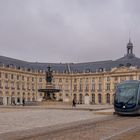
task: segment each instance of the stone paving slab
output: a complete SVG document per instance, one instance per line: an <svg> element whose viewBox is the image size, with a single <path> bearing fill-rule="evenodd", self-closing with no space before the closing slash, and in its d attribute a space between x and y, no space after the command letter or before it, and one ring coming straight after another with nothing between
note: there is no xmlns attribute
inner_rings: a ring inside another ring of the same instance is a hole
<svg viewBox="0 0 140 140"><path fill-rule="evenodd" d="M92 123L96 123L96 122L109 120L114 116L105 116L103 117L98 117L86 120L84 120L68 123L60 124L49 126L42 127L38 127L31 129L16 131L9 132L0 134L0 140L21 140L30 139L30 138L34 140L35 138L36 140L36 137L45 135L50 134L54 134L60 132L61 132L75 128L81 127L80 128L86 125L88 125Z"/></svg>
<svg viewBox="0 0 140 140"><path fill-rule="evenodd" d="M23 130L25 130L42 127L49 126L57 125L58 124L62 124L79 121L84 120L91 119L99 117L103 117L102 116L95 114L91 111L86 111L68 110L42 109L21 109L14 109L14 111L1 112L0 110L0 134L8 132Z"/></svg>

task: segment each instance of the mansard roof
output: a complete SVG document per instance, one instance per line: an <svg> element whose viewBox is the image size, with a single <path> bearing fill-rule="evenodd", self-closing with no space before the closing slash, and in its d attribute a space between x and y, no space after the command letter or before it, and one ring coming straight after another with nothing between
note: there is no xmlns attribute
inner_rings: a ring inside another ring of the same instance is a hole
<svg viewBox="0 0 140 140"><path fill-rule="evenodd" d="M89 72L98 72L109 71L113 68L116 67L127 66L125 67L135 66L139 68L140 68L140 58L134 56L136 55L133 54L133 50L129 51L130 50L126 51L129 52L123 57L118 59L113 61L114 60L100 61L93 62L77 63L48 63L30 62L24 61L7 57L3 56L0 56L0 65L2 66L3 64L8 67L12 67L30 69L34 71L36 71L41 70L46 71L48 66L50 66L53 71L63 73L63 72L67 73L72 72L76 73Z"/></svg>

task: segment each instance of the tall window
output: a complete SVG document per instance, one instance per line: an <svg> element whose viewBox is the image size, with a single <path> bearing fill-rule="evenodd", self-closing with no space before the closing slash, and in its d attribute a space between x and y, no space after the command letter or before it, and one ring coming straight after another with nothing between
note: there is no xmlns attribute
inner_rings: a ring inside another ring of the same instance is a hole
<svg viewBox="0 0 140 140"><path fill-rule="evenodd" d="M59 82L61 83L62 82L62 78L59 78Z"/></svg>
<svg viewBox="0 0 140 140"><path fill-rule="evenodd" d="M5 81L5 88L8 89L9 89L8 81Z"/></svg>
<svg viewBox="0 0 140 140"><path fill-rule="evenodd" d="M14 89L15 83L13 82L11 82L11 89Z"/></svg>
<svg viewBox="0 0 140 140"><path fill-rule="evenodd" d="M22 83L22 90L25 90L25 85L26 84Z"/></svg>
<svg viewBox="0 0 140 140"><path fill-rule="evenodd" d="M42 82L42 78L39 78L39 82Z"/></svg>
<svg viewBox="0 0 140 140"><path fill-rule="evenodd" d="M92 83L92 89L90 90L95 91L95 85L96 84Z"/></svg>
<svg viewBox="0 0 140 140"><path fill-rule="evenodd" d="M32 85L32 89L34 92L35 88L34 84L32 84Z"/></svg>
<svg viewBox="0 0 140 140"><path fill-rule="evenodd" d="M76 77L74 80L74 83L78 82L77 81Z"/></svg>
<svg viewBox="0 0 140 140"><path fill-rule="evenodd" d="M68 84L65 85L65 90L68 91L69 89L68 88Z"/></svg>
<svg viewBox="0 0 140 140"><path fill-rule="evenodd" d="M65 82L66 80L66 83L68 83L68 79L66 78Z"/></svg>
<svg viewBox="0 0 140 140"><path fill-rule="evenodd" d="M95 78L92 78L92 83L96 82L95 81Z"/></svg>
<svg viewBox="0 0 140 140"><path fill-rule="evenodd" d="M102 84L100 82L98 86L98 91L102 91Z"/></svg>
<svg viewBox="0 0 140 140"><path fill-rule="evenodd" d="M17 90L20 90L20 84L21 83L17 82Z"/></svg>
<svg viewBox="0 0 140 140"><path fill-rule="evenodd" d="M130 79L131 80L133 80L133 76L131 74Z"/></svg>
<svg viewBox="0 0 140 140"><path fill-rule="evenodd" d="M8 78L8 74L6 72L5 74L5 78L7 79Z"/></svg>
<svg viewBox="0 0 140 140"><path fill-rule="evenodd" d="M118 77L116 77L115 76L114 81L118 81Z"/></svg>
<svg viewBox="0 0 140 140"><path fill-rule="evenodd" d="M117 84L118 83L114 83L114 90L116 90Z"/></svg>
<svg viewBox="0 0 140 140"><path fill-rule="evenodd" d="M0 79L0 88L2 88L2 81Z"/></svg>
<svg viewBox="0 0 140 140"><path fill-rule="evenodd" d="M81 94L79 94L79 103L82 104L83 102L83 95Z"/></svg>
<svg viewBox="0 0 140 140"><path fill-rule="evenodd" d="M22 76L22 80L24 80L24 76Z"/></svg>
<svg viewBox="0 0 140 140"><path fill-rule="evenodd" d="M85 91L88 91L89 89L89 87L87 83L85 86Z"/></svg>
<svg viewBox="0 0 140 140"><path fill-rule="evenodd" d="M82 84L80 82L79 89L81 92L82 90Z"/></svg>
<svg viewBox="0 0 140 140"><path fill-rule="evenodd" d="M99 78L99 82L102 82L102 80L100 76Z"/></svg>
<svg viewBox="0 0 140 140"><path fill-rule="evenodd" d="M82 85L82 78L80 78L80 82Z"/></svg>
<svg viewBox="0 0 140 140"><path fill-rule="evenodd" d="M107 77L107 82L110 82L110 77Z"/></svg>
<svg viewBox="0 0 140 140"><path fill-rule="evenodd" d="M77 91L77 85L74 85L74 91Z"/></svg>
<svg viewBox="0 0 140 140"><path fill-rule="evenodd" d="M17 75L17 80L19 80L19 75Z"/></svg>
<svg viewBox="0 0 140 140"><path fill-rule="evenodd" d="M107 83L106 88L107 91L110 91L110 85L111 84Z"/></svg>
<svg viewBox="0 0 140 140"><path fill-rule="evenodd" d="M29 81L29 77L27 77L27 81Z"/></svg>
<svg viewBox="0 0 140 140"><path fill-rule="evenodd" d="M14 75L12 73L11 75L11 79L14 79Z"/></svg>
<svg viewBox="0 0 140 140"><path fill-rule="evenodd" d="M32 82L34 82L34 77L32 77Z"/></svg>

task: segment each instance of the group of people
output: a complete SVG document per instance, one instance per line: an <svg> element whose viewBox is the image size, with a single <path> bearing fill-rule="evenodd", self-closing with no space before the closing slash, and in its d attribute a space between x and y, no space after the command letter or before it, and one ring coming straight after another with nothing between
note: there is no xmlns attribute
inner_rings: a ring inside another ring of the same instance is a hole
<svg viewBox="0 0 140 140"><path fill-rule="evenodd" d="M16 104L15 100L12 101L12 105L19 105L20 104L20 100L18 99ZM22 100L22 105L25 106L25 99Z"/></svg>

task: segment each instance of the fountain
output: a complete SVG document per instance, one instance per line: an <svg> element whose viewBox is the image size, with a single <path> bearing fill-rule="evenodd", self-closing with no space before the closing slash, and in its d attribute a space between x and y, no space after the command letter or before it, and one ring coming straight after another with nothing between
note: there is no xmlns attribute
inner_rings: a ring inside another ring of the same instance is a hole
<svg viewBox="0 0 140 140"><path fill-rule="evenodd" d="M46 79L45 77L46 81L46 88L44 89L38 89L39 92L43 92L44 94L43 100L53 100L53 96L50 95L56 92L59 92L61 90L57 88L52 84L52 80L53 76L52 74L51 67L50 66L46 67L49 69L46 71Z"/></svg>

